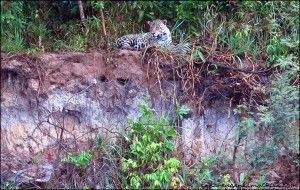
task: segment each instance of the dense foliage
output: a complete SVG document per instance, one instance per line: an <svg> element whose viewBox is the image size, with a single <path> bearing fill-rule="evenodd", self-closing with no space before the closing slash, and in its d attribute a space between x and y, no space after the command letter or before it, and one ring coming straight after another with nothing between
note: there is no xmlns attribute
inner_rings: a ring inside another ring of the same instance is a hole
<svg viewBox="0 0 300 190"><path fill-rule="evenodd" d="M132 188L137 189L142 187L145 188L175 188L179 180L176 174L178 171L180 165L180 161L171 154L174 149L174 138L177 133L175 129L168 120L167 118L157 116L153 110L149 106L147 102L140 105L141 116L134 122L130 124L131 129L128 135L127 140L129 144L129 149L122 160L122 170L125 174L126 178L124 184L126 184L125 188Z"/></svg>
<svg viewBox="0 0 300 190"><path fill-rule="evenodd" d="M129 33L147 31L146 21L157 18L168 19L170 28L173 28L173 37L177 40L183 35L199 42L216 44L216 48L230 47L234 54L248 53L255 57L263 53L267 53L270 61L275 61L282 55L287 55L291 48L284 45L295 47L299 44L299 1L293 1L222 1L218 2L210 1L137 1L132 2L94 1L83 2L83 6L86 16L85 20L80 20L77 1L1 1L1 14L2 51L41 50L42 46L47 50L69 49L80 50L99 47L104 44L104 36L99 12L103 7L107 34L111 45L116 37Z"/></svg>

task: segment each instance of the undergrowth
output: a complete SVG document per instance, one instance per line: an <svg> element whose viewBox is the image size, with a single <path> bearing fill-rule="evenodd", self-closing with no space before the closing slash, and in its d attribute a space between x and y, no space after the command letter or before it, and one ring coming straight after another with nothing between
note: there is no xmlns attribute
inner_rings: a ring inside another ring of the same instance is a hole
<svg viewBox="0 0 300 190"><path fill-rule="evenodd" d="M198 42L203 46L207 47L213 51L217 48L230 48L234 54L239 56L246 53L257 59L263 53L267 54L269 62L274 62L281 56L287 55L287 49L280 42L283 38L292 42L299 42L299 18L299 1L269 1L265 3L258 1L245 1L238 3L234 1L215 2L209 1L200 2L192 1L164 2L146 2L142 1L128 2L91 1L84 2L85 20L79 20L77 3L73 1L41 1L37 3L28 1L19 1L15 2L1 1L1 15L2 51L12 51L31 50L33 46L40 50L50 51L67 50L83 50L102 47L104 39L101 17L99 13L100 8L104 10L106 32L111 46L116 38L129 33L136 33L148 31L146 21L158 18L168 19L168 26L172 31L173 41L178 42L182 41L182 37Z"/></svg>
<svg viewBox="0 0 300 190"><path fill-rule="evenodd" d="M271 83L267 86L261 86L261 89L267 98L260 104L258 104L253 100L237 107L236 112L240 114L242 118L239 124L240 131L238 135L237 143L239 144L252 138L256 138L255 142L247 145L246 149L249 156L248 162L256 169L263 169L263 167L274 162L278 157L278 152L283 151L290 151L298 153L299 145L297 145L299 142L298 134L293 133L296 127L295 121L299 120L299 85L291 85L295 76L295 74L299 72L299 66L297 62L297 58L291 55L284 58L279 58L277 65L283 69L283 71L279 73L275 73L271 79Z"/></svg>
<svg viewBox="0 0 300 190"><path fill-rule="evenodd" d="M75 164L76 166L81 167L86 167L91 159L92 156L91 153L90 153L86 151L82 151L78 154L76 155L70 154L72 153L67 153L67 154L64 158L63 157L61 161L64 162L70 162Z"/></svg>
<svg viewBox="0 0 300 190"><path fill-rule="evenodd" d="M143 188L164 188L162 189L174 188L178 185L179 179L177 175L180 164L180 162L172 153L174 149L174 139L177 134L175 129L167 118L163 117L157 117L154 111L149 107L148 103L144 103L139 106L141 115L136 121L130 123L130 131L126 139L128 142L128 149L121 161L122 172L124 172L124 184L123 188L132 188L136 189Z"/></svg>

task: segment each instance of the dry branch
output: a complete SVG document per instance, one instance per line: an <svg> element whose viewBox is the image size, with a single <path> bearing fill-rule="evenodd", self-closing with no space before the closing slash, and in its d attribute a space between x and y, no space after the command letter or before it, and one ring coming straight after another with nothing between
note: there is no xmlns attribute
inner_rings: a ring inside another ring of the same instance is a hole
<svg viewBox="0 0 300 190"><path fill-rule="evenodd" d="M80 14L81 21L83 21L85 18L83 7L83 4L81 0L77 0Z"/></svg>

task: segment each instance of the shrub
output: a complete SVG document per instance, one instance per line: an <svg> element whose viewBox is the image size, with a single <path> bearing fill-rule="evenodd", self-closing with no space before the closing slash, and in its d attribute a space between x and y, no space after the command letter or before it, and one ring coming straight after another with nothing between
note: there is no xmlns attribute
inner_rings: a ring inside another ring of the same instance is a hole
<svg viewBox="0 0 300 190"><path fill-rule="evenodd" d="M239 139L252 138L256 136L256 143L249 144L246 149L249 153L251 164L256 168L260 168L266 164L270 164L277 158L279 150L283 148L286 150L291 149L297 152L297 147L293 146L299 141L299 135L291 134L290 130L295 127L295 122L299 117L299 86L291 85L291 81L299 71L299 67L295 61L292 60L293 56L287 56L289 57L279 59L276 65L284 70L280 73L274 74L270 84L267 88L263 88L265 92L266 99L259 105L255 104L256 110L250 109L251 106L243 105L234 110L241 114L243 113L242 118L238 126L240 127L239 135Z"/></svg>
<svg viewBox="0 0 300 190"><path fill-rule="evenodd" d="M134 122L130 122L130 131L127 137L126 137L129 144L129 149L121 161L122 170L126 178L124 182L124 188L165 188L163 189L175 187L179 180L176 176L180 163L180 161L171 154L174 148L173 140L177 133L173 126L169 122L167 118L163 117L158 117L153 110L149 107L148 103L144 103L139 106L141 116Z"/></svg>
<svg viewBox="0 0 300 190"><path fill-rule="evenodd" d="M92 154L86 151L82 151L78 154L74 154L76 155L70 153L66 153L68 154L62 159L62 162L70 162L75 164L76 166L81 167L86 167L90 161L92 157Z"/></svg>

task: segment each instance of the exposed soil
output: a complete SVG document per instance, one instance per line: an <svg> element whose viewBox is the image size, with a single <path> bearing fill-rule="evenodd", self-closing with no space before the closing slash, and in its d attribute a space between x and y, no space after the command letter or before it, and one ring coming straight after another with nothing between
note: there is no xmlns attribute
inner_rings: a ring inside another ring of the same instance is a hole
<svg viewBox="0 0 300 190"><path fill-rule="evenodd" d="M154 107L163 110L171 110L175 105L184 104L194 109L186 116L185 122L177 124L184 126L178 131L182 136L176 154L190 166L194 164L204 152L215 152L218 147L220 153L227 152L232 154L234 141L233 128L236 118L232 112L235 106L252 97L259 103L263 98L263 94L255 88L257 84L266 84L270 70L261 66L263 60L253 61L245 55L241 65L227 52L216 52L216 56L208 56L207 62L196 60L192 63L184 57L178 57L153 48L145 52L123 50L110 52L106 51L85 53L47 53L36 56L25 54L1 54L1 108L5 108L5 113L0 116L5 122L1 123L1 181L14 181L15 177L19 176L17 183L30 187L43 188L64 188L71 187L74 182L96 188L107 187L108 183L113 188L120 188L120 181L117 177L118 165L118 154L111 160L106 159L109 155L103 150L96 150L94 145L95 135L101 133L107 140L112 138L121 131L112 124L126 120L129 115L136 115L136 107L143 95L150 95ZM269 167L268 180L271 186L299 186L299 177L298 168L289 155L280 157L278 161ZM85 170L79 169L72 164L58 162L67 152L76 152L87 149L94 152L92 163ZM37 119L28 124L21 113L22 109L25 114L32 113ZM230 165L223 170L229 170L236 182L236 168ZM78 97L66 103L61 108L58 99ZM56 125L39 126L40 122L48 122L54 120ZM253 173L247 185L251 185L258 175ZM47 105L58 91L57 100ZM51 109L52 105L57 105L60 109ZM95 123L104 124L99 127L94 127ZM81 94L85 94L83 98L76 96ZM94 104L98 104L95 108L91 108ZM117 137L117 145L121 145ZM50 113L44 110L46 106ZM38 123L36 128L32 123Z"/></svg>
<svg viewBox="0 0 300 190"><path fill-rule="evenodd" d="M128 51L124 50L117 53L112 51L109 56L106 52L98 53L100 52L88 53L75 53L67 52L69 53L52 54L50 53L42 55L38 58L34 56L26 54L16 54L11 56L7 55L2 55L1 71L2 73L2 82L11 72L14 78L17 76L25 80L33 79L38 84L32 86L38 86L37 91L39 95L46 94L51 90L51 86L63 86L69 88L73 91L80 89L80 86L92 81L87 81L94 78L102 82L114 80L121 83L128 80L130 78L135 78L135 80L143 83L143 73L136 63L139 63L138 56L141 52ZM73 87L74 84L69 82L76 80L78 87L76 88ZM14 59L14 62L9 61Z"/></svg>

